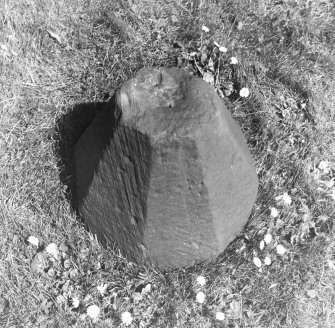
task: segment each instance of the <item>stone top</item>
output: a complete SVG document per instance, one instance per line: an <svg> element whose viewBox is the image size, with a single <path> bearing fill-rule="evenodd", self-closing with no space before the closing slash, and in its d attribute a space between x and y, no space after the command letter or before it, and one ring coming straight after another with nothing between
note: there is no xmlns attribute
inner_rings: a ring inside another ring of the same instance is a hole
<svg viewBox="0 0 335 328"><path fill-rule="evenodd" d="M228 123L221 118L220 110L224 107L222 99L217 95L213 87L185 70L177 68L145 68L140 70L136 76L125 83L122 87L116 94L116 106L122 109L122 120L127 126L131 126L137 129L143 133L148 133L149 126L151 137L157 140L177 132L179 136L185 135L189 135L191 131L196 132L194 125L199 123L206 124L214 118L222 128L224 124L228 129ZM148 118L155 123L155 128L148 122ZM180 118L176 121L176 114ZM188 121L187 125L183 124Z"/></svg>

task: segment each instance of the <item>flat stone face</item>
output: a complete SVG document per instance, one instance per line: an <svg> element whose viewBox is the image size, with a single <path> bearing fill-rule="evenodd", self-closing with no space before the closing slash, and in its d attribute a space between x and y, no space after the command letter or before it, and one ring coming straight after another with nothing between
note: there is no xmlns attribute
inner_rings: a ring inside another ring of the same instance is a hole
<svg viewBox="0 0 335 328"><path fill-rule="evenodd" d="M217 255L218 249L208 197L208 192L206 188L202 171L201 163L194 139L184 138L168 143L160 143L155 145L154 150L149 193L147 203L148 214L144 242L150 255L156 262L165 266L182 266L192 264L201 259L205 259Z"/></svg>
<svg viewBox="0 0 335 328"><path fill-rule="evenodd" d="M136 262L151 261L161 267L177 267L189 265L214 257L221 253L240 231L248 219L257 194L258 183L255 169L242 132L225 107L223 102L210 85L180 69L147 68L141 70L134 79L129 80L116 94L114 101L98 114L76 145L75 160L78 204L80 213L91 230L104 243L117 243L124 255Z"/></svg>

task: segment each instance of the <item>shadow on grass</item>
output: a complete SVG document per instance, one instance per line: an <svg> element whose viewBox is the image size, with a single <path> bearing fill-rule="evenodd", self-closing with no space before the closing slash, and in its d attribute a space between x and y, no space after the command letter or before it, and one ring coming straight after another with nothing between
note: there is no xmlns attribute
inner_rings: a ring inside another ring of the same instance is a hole
<svg viewBox="0 0 335 328"><path fill-rule="evenodd" d="M74 154L75 145L79 138L92 122L97 113L101 111L106 104L105 102L98 102L96 103L83 103L75 105L57 119L56 123L54 136L55 144L55 151L57 158L57 164L60 174L60 180L67 188L67 197L74 211L78 214L75 187L74 164L73 158Z"/></svg>
<svg viewBox="0 0 335 328"><path fill-rule="evenodd" d="M85 224L90 231L97 236L102 245L107 247L116 243L126 257L136 262L141 262L141 257L146 258L144 247L144 229L146 225L147 211L147 199L151 168L151 155L152 151L148 136L135 129L123 125L119 108L115 104L115 98L108 103L82 104L75 106L59 118L56 124L56 153L60 175L60 181L68 188L67 197L73 209L79 218L85 218Z"/></svg>

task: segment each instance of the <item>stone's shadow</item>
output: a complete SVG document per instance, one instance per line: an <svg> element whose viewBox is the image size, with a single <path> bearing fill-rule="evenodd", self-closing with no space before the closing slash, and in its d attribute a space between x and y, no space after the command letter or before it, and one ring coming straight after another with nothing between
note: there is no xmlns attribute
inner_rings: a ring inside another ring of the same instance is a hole
<svg viewBox="0 0 335 328"><path fill-rule="evenodd" d="M124 255L135 262L143 260L147 257L143 239L147 213L147 201L151 169L152 150L148 136L130 127L123 125L121 111L115 106L114 97L109 103L81 104L76 106L57 121L55 138L56 142L56 152L60 174L60 179L68 188L68 197L71 204L78 216L83 218L90 231L97 235L99 241L106 246L115 244L122 250Z"/></svg>
<svg viewBox="0 0 335 328"><path fill-rule="evenodd" d="M94 120L76 144L74 158L75 165L77 200L78 208L86 223L92 232L97 235L99 241L106 245L116 242L125 255L136 262L146 257L143 239L144 235L143 230L146 224L147 212L147 201L151 169L151 161L152 151L148 136L133 128L124 125L122 121L121 112L111 103L98 112Z"/></svg>
<svg viewBox="0 0 335 328"><path fill-rule="evenodd" d="M66 196L71 205L73 210L77 211L75 184L74 166L73 157L76 142L91 123L96 115L107 104L102 102L96 103L81 103L75 105L64 114L61 115L56 121L53 139L55 140L55 153L57 160L57 164L59 171L60 180L66 187Z"/></svg>
<svg viewBox="0 0 335 328"><path fill-rule="evenodd" d="M80 209L84 200L88 195L94 176L99 174L99 164L103 159L105 151L111 143L120 124L120 115L118 115L112 103L106 103L101 110L97 112L93 120L86 130L81 135L75 143L73 153L73 166L72 168L75 179L75 188L76 204L79 210ZM100 189L104 188L103 183L109 178L105 176L105 181L100 181L98 188ZM110 163L109 159L105 158L107 165ZM100 190L95 191L99 192Z"/></svg>

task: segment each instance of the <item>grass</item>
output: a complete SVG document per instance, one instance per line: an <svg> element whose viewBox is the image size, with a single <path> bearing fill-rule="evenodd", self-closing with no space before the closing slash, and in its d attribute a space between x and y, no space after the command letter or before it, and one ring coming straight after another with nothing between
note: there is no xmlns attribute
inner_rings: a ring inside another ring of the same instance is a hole
<svg viewBox="0 0 335 328"><path fill-rule="evenodd" d="M189 1L183 0L101 1L3 0L0 5L0 153L0 276L0 322L2 327L102 327L123 326L121 314L129 311L133 317L132 327L335 327L334 288L334 240L333 219L335 212L335 201L332 196L335 167L334 151L335 130L334 31L335 3L330 0L317 2L260 0L250 1ZM72 179L65 167L70 167L73 144L105 100L141 67L155 65L171 66L188 64L186 53L202 45L209 46L214 41L227 48L226 58L233 56L239 59L235 71L228 78L236 90L226 99L228 107L244 131L257 168L260 184L259 194L252 216L244 230L218 259L196 266L163 273L151 268L136 266L123 258L117 249L105 250L84 227L71 206ZM42 250L51 243L56 243L62 250L61 257L55 259ZM100 308L100 316L93 320L86 315L87 307L93 304ZM260 269L252 262L256 256L262 260L267 254L273 263ZM258 246L266 233L270 233L274 240L262 250ZM292 200L291 204L282 203L275 197L288 193ZM238 90L243 87L250 89L250 97L238 98ZM39 249L27 241L28 236L36 236L40 242ZM202 290L206 297L204 304L197 303L196 294ZM285 255L278 255L275 248L280 244L286 248ZM42 264L42 274L32 270L32 263ZM205 277L207 283L201 287L195 280L200 275ZM218 310L226 315L223 321L215 320ZM270 207L278 209L278 217L270 216ZM79 306L74 308L73 297L78 297ZM202 24L209 28L208 34L201 30ZM96 287L108 286L103 294ZM39 263L35 254L42 254Z"/></svg>

